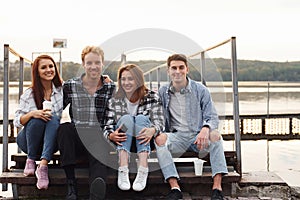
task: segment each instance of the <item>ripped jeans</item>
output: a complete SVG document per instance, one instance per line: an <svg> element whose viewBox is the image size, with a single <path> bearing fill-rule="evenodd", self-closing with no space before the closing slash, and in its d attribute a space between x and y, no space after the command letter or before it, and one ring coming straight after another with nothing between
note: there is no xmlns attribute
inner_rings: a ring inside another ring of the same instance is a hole
<svg viewBox="0 0 300 200"><path fill-rule="evenodd" d="M148 116L140 115L135 116L127 115L123 115L118 121L116 127L117 128L124 124L127 128L126 134L127 136L127 140L123 142L121 142L122 146L117 145L117 149L118 151L122 150L126 150L129 154L131 148L132 142L132 138L138 135L138 134L143 128L152 126L150 120ZM148 145L138 143L142 141L137 139L136 138L136 143L137 153L144 152L142 151L150 152L150 143L146 144Z"/></svg>
<svg viewBox="0 0 300 200"><path fill-rule="evenodd" d="M219 173L223 174L227 174L228 172L223 147L223 140L221 139L215 142L210 142L209 147L206 149L200 151L194 143L196 139L197 135L196 133L186 132L177 132L175 133L166 133L168 137L165 145L159 146L156 144L157 155L160 167L164 176L165 180L172 177L179 179L179 176L175 165L173 161L172 153L183 153L186 151L192 151L197 153L202 154L206 151L210 153L210 158L212 173L212 177Z"/></svg>

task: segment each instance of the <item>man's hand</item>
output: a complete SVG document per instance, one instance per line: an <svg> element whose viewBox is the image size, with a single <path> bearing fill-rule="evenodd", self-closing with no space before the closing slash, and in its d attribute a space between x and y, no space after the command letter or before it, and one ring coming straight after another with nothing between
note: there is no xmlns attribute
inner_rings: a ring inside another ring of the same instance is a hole
<svg viewBox="0 0 300 200"><path fill-rule="evenodd" d="M102 75L104 79L104 82L107 83L113 82L108 75Z"/></svg>
<svg viewBox="0 0 300 200"><path fill-rule="evenodd" d="M208 147L209 143L209 133L210 129L207 127L203 127L197 136L195 141L194 144L196 144L198 149L201 150L202 150Z"/></svg>
<svg viewBox="0 0 300 200"><path fill-rule="evenodd" d="M143 144L143 142L146 146L151 140L151 139L155 133L155 128L151 127L153 128L143 128L136 137L136 139L141 140L143 140L139 142L139 144Z"/></svg>

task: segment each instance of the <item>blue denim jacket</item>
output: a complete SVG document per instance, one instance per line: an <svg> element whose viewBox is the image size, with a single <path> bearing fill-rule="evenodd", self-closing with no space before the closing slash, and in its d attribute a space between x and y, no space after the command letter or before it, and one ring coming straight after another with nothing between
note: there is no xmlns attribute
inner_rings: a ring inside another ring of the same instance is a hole
<svg viewBox="0 0 300 200"><path fill-rule="evenodd" d="M208 125L212 129L217 129L218 127L219 119L209 91L204 85L188 78L188 84L186 88L187 93L186 94L186 104L187 120L190 130L194 132L199 132L204 125ZM170 113L169 108L171 93L170 86L171 88L171 83L161 87L159 90L159 94L162 102L164 115L165 119L165 127L167 132L172 132L170 124Z"/></svg>

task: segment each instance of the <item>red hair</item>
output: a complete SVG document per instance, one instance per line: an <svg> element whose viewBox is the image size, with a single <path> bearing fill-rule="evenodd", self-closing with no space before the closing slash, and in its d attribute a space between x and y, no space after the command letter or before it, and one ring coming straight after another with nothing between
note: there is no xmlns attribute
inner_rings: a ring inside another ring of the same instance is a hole
<svg viewBox="0 0 300 200"><path fill-rule="evenodd" d="M44 89L45 89L42 84L41 81L38 70L38 68L40 60L45 59L51 60L54 66L55 70L55 75L52 81L52 82L56 88L62 86L62 80L60 76L55 62L53 58L47 55L39 55L34 61L32 65L32 83L30 87L32 88L34 98L36 105L36 106L38 109L42 109L42 103L44 99Z"/></svg>

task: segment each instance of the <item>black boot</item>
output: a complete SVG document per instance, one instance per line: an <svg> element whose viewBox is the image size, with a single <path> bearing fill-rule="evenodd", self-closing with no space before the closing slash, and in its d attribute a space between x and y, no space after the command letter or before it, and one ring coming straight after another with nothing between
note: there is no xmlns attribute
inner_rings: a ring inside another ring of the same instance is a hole
<svg viewBox="0 0 300 200"><path fill-rule="evenodd" d="M76 180L74 179L68 179L67 182L67 186L68 192L66 198L68 200L77 200L77 187Z"/></svg>
<svg viewBox="0 0 300 200"><path fill-rule="evenodd" d="M105 199L106 188L106 184L104 180L102 178L98 177L91 183L90 190L90 199L88 200L101 200Z"/></svg>

